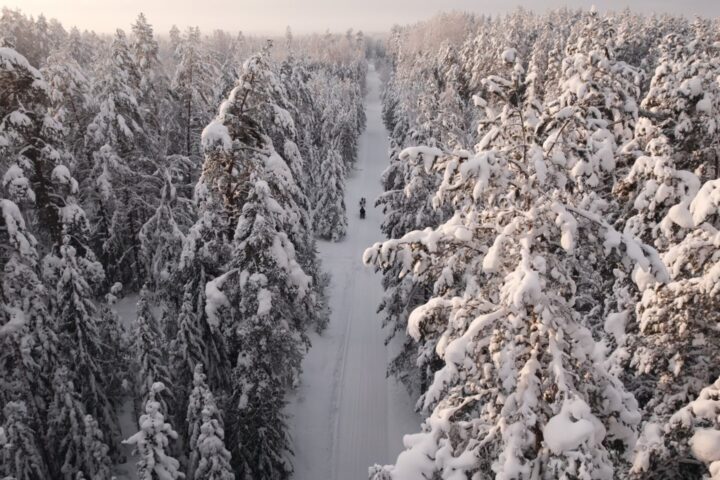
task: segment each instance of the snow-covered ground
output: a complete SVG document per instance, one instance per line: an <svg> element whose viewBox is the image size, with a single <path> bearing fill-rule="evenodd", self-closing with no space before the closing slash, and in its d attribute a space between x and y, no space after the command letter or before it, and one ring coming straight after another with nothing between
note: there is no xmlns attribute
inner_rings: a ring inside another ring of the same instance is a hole
<svg viewBox="0 0 720 480"><path fill-rule="evenodd" d="M364 249L382 238L380 230L382 212L374 208L375 198L381 193L380 176L387 163L387 133L381 121L380 82L378 74L372 66L368 75L368 92L366 100L367 128L360 139L359 157L356 171L352 173L346 187L346 198L349 220L348 236L339 243L320 242L319 247L324 269L332 275L329 294L332 312L329 326L323 334L311 336L313 345L304 361L302 382L297 391L290 396L288 408L295 455L295 480L362 480L367 478L368 467L375 463L390 464L402 449L402 436L419 429L420 419L413 411L413 402L404 389L392 378L385 378L389 355L384 343L385 334L376 310L382 296L381 277L362 265L361 257ZM358 203L361 197L367 198L367 218L360 221Z"/></svg>
<svg viewBox="0 0 720 480"><path fill-rule="evenodd" d="M125 330L129 332L131 331L136 318L137 303L139 298L138 294L134 293L121 299L114 305L114 309L118 315ZM121 433L123 439L127 439L138 431L137 419L134 411L132 398L128 395L124 400L118 413ZM137 479L136 468L137 456L133 455L133 447L126 445L122 445L123 454L127 457L124 463L115 466L114 474L118 480L133 480Z"/></svg>

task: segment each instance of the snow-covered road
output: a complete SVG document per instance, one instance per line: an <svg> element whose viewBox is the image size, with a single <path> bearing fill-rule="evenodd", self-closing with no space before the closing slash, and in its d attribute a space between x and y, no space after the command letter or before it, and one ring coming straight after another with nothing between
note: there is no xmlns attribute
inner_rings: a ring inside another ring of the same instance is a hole
<svg viewBox="0 0 720 480"><path fill-rule="evenodd" d="M381 278L363 265L361 258L364 249L382 238L380 228L383 213L373 207L375 199L381 192L380 176L387 163L387 133L381 121L380 78L371 65L367 81L368 91L366 99L367 128L360 139L358 163L346 186L349 227L347 237L339 243L320 242L319 248L324 267L332 276L329 294L332 312L329 326L323 335L312 335L312 347L304 360L302 384L291 396L287 411L291 417L289 422L295 453L295 480L367 480L368 467L375 463L390 464L402 449L402 435L418 430L420 420L413 412L412 401L402 387L393 379L385 377L388 355L384 342L385 335L376 311L382 295ZM367 218L360 221L358 203L361 197L367 197Z"/></svg>

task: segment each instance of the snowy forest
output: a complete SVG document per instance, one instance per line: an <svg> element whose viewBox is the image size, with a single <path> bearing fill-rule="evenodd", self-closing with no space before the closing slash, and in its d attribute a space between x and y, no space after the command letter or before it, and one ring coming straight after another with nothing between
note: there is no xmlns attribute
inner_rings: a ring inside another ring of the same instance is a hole
<svg viewBox="0 0 720 480"><path fill-rule="evenodd" d="M720 479L720 211L720 19L566 9L537 13L521 9L501 16L453 12L372 36L357 30L266 37L193 27L157 32L144 14L111 36L4 8L0 21L0 479L376 480ZM368 197L359 218L354 203Z"/></svg>

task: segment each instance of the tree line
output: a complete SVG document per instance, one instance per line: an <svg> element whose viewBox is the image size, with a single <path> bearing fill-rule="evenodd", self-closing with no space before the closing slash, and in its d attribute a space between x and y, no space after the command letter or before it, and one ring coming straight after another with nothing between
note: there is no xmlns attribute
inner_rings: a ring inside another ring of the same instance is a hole
<svg viewBox="0 0 720 480"><path fill-rule="evenodd" d="M142 13L127 34L121 29L111 36L65 29L59 23L4 8L0 22L0 266L3 275L0 290L0 477L18 479L110 479L123 458L121 442L135 447L138 477L172 479L288 478L292 471L291 450L283 412L286 391L297 385L301 360L309 346L308 331L324 329L329 315L325 294L328 279L316 249L316 237L338 240L345 234L344 179L356 160L358 136L364 127L365 40L361 32L294 37L291 31L274 42L220 31L204 37L198 28L174 29L159 39ZM138 293L136 320L126 327L113 307L120 296ZM137 419L137 433L126 439L121 436L118 414L128 404Z"/></svg>
<svg viewBox="0 0 720 480"><path fill-rule="evenodd" d="M384 48L384 121L391 134L390 162L382 178L385 192L376 202L385 211L384 240L365 251L365 262L382 272L386 296L379 308L386 326L404 346L388 369L410 388L425 419L419 432L405 437L405 448L394 465L372 467L371 479L521 479L716 478L720 469L720 386L718 318L719 218L720 29L717 20L634 14L630 11L603 14L593 11L558 10L541 15L522 10L498 18L450 13L419 24L394 28Z"/></svg>

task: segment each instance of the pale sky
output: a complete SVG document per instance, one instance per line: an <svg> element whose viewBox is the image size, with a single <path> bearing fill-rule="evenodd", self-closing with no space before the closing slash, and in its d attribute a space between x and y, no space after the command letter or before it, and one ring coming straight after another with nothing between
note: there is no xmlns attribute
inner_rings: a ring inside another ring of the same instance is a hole
<svg viewBox="0 0 720 480"><path fill-rule="evenodd" d="M127 30L139 12L144 12L157 33L167 33L173 24L183 27L190 25L197 26L206 32L219 28L231 31L243 30L248 33L282 33L288 24L297 33L333 31L343 31L349 28L360 29L370 33L386 31L394 24L406 24L427 18L440 11L463 10L491 14L504 13L520 5L538 12L564 6L589 8L594 2L600 10L620 10L629 5L633 10L647 12L667 12L689 16L700 15L710 17L720 16L720 0L0 0L0 6L21 9L24 13L36 16L42 12L49 18L56 18L67 28L74 26L99 32L112 32L117 26Z"/></svg>

